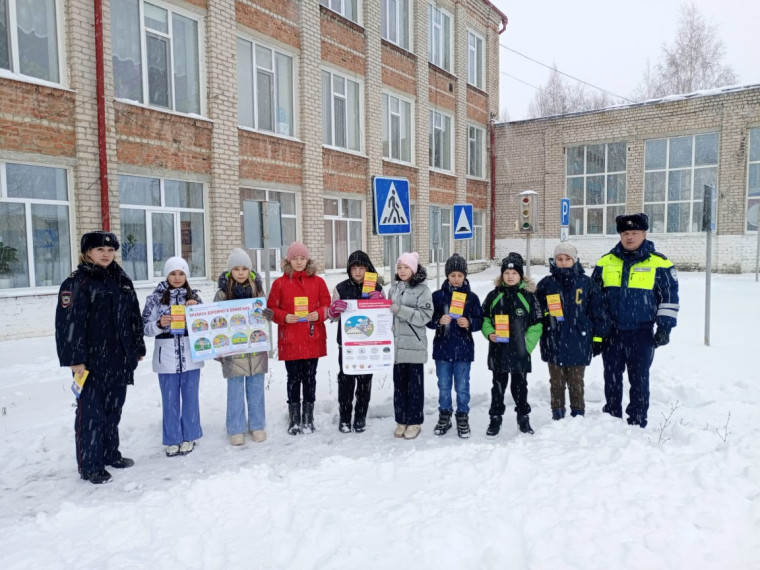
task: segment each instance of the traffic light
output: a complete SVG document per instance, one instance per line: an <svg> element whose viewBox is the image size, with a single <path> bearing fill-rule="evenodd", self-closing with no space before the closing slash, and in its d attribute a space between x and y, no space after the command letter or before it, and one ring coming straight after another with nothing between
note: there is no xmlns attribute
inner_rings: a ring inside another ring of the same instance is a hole
<svg viewBox="0 0 760 570"><path fill-rule="evenodd" d="M525 233L536 232L538 229L538 194L534 191L525 191L519 193L518 224L519 231Z"/></svg>

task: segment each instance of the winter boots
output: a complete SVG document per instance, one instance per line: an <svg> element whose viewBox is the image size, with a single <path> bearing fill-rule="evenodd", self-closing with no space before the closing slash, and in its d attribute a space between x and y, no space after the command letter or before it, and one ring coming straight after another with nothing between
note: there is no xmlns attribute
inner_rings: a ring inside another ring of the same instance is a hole
<svg viewBox="0 0 760 570"><path fill-rule="evenodd" d="M300 402L296 403L290 403L288 407L289 415L288 433L291 435L297 435L301 433L301 406Z"/></svg>
<svg viewBox="0 0 760 570"><path fill-rule="evenodd" d="M354 421L353 428L356 433L361 433L365 431L366 427L366 416L362 415L361 416L357 413L355 416Z"/></svg>
<svg viewBox="0 0 760 570"><path fill-rule="evenodd" d="M502 422L502 416L498 415L492 415L490 418L490 422L486 432L487 437L493 437L497 435L500 431L501 426Z"/></svg>
<svg viewBox="0 0 760 570"><path fill-rule="evenodd" d="M438 421L434 429L435 435L445 435L452 427L451 419L452 411L440 411Z"/></svg>
<svg viewBox="0 0 760 570"><path fill-rule="evenodd" d="M566 413L566 411L563 407L563 409L553 409L552 412L552 419L556 421L560 420L564 418Z"/></svg>
<svg viewBox="0 0 760 570"><path fill-rule="evenodd" d="M468 413L458 412L455 415L457 427L458 436L461 438L470 438L470 428L468 418Z"/></svg>
<svg viewBox="0 0 760 570"><path fill-rule="evenodd" d="M528 434L534 434L534 432L530 425L529 420L529 415L521 415L523 416L518 416L517 421L520 432Z"/></svg>
<svg viewBox="0 0 760 570"><path fill-rule="evenodd" d="M112 477L109 472L104 469L103 470L90 472L91 473L82 473L81 478L90 482L93 484L102 484L106 483L110 481Z"/></svg>
<svg viewBox="0 0 760 570"><path fill-rule="evenodd" d="M312 434L315 430L313 414L314 406L313 402L309 403L305 402L303 403L302 424L301 429L303 434Z"/></svg>

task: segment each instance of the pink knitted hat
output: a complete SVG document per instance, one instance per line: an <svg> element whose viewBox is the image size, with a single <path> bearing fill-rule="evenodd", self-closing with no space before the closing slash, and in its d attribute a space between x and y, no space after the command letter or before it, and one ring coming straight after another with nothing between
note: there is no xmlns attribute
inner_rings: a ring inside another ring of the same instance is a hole
<svg viewBox="0 0 760 570"><path fill-rule="evenodd" d="M397 261L397 266L400 264L404 264L410 267L416 275L419 263L419 254L416 252L405 252L400 255Z"/></svg>
<svg viewBox="0 0 760 570"><path fill-rule="evenodd" d="M295 241L288 247L286 259L289 261L298 256L302 256L308 259L310 258L309 253L307 247L303 243L299 241Z"/></svg>

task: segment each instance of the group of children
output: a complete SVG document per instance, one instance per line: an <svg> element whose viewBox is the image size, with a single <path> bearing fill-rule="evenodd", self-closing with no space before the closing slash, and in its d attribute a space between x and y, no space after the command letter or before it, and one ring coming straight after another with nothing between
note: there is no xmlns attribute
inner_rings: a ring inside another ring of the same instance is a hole
<svg viewBox="0 0 760 570"><path fill-rule="evenodd" d="M524 274L524 259L514 251L504 258L494 287L482 303L469 286L466 260L456 253L445 262L446 281L432 294L417 252L401 253L387 298L392 315L395 352L393 365L395 438L414 439L420 434L424 416L424 365L428 359L427 329L434 329L433 351L439 390L439 417L433 433L444 436L452 427L453 415L459 437L469 438L470 368L475 356L473 333L480 331L489 342L487 362L493 376L487 436L498 435L505 410L504 396L508 384L514 401L518 427L522 433L533 433L529 420L527 375L531 370L531 352L540 343L542 359L549 363L552 417L557 421L565 416L565 386L569 387L571 416L584 415L583 374L605 335L604 309L599 288L585 275L574 246L565 242L558 245L550 262L550 274L536 286ZM283 275L273 282L263 316L278 325L277 350L287 372L288 434L313 433L317 360L327 354L325 320L337 321L352 299L384 299L381 277L369 294L363 289L366 272L377 273L367 253L354 251L347 262L347 278L336 286L331 297L304 243L294 241L282 262ZM177 256L166 261L163 280L147 299L142 315L142 331L133 331L136 356L145 355L142 334L155 337L153 370L157 373L163 401L163 440L167 457L189 454L202 434L198 398L201 362L191 360L188 334L171 334L171 306L203 303L197 291L188 285L188 262ZM265 375L268 370L267 352L252 352L219 358L227 385L226 427L231 445L243 445L249 432L254 443L266 440ZM342 349L339 353L338 391L340 432L364 432L372 385L372 374L353 375L342 372ZM220 275L214 302L267 296L246 251L236 248L228 256L227 271ZM106 250L104 236L116 247L101 261L82 243L83 258L75 275L101 271L107 283L110 273L124 279L112 256L119 243L113 234L98 233L90 242ZM118 431L105 459L92 470L80 464L81 475L92 482L105 482L104 465L124 463L118 454ZM62 356L60 339L69 334L65 321L59 328L59 354L63 365L85 367L87 356ZM65 318L74 296L62 286L60 312ZM129 282L128 304L134 312L134 290ZM452 400L452 387L456 394L456 414Z"/></svg>

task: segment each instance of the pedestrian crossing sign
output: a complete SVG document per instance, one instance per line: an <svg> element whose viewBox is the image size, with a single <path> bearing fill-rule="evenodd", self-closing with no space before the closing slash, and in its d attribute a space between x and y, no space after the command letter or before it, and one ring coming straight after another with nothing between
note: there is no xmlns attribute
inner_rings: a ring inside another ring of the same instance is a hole
<svg viewBox="0 0 760 570"><path fill-rule="evenodd" d="M454 204L453 209L454 231L454 240L473 239L473 204Z"/></svg>
<svg viewBox="0 0 760 570"><path fill-rule="evenodd" d="M375 224L375 234L380 235L398 235L411 233L410 197L409 184L408 180L404 178L374 176L373 181L373 200Z"/></svg>

